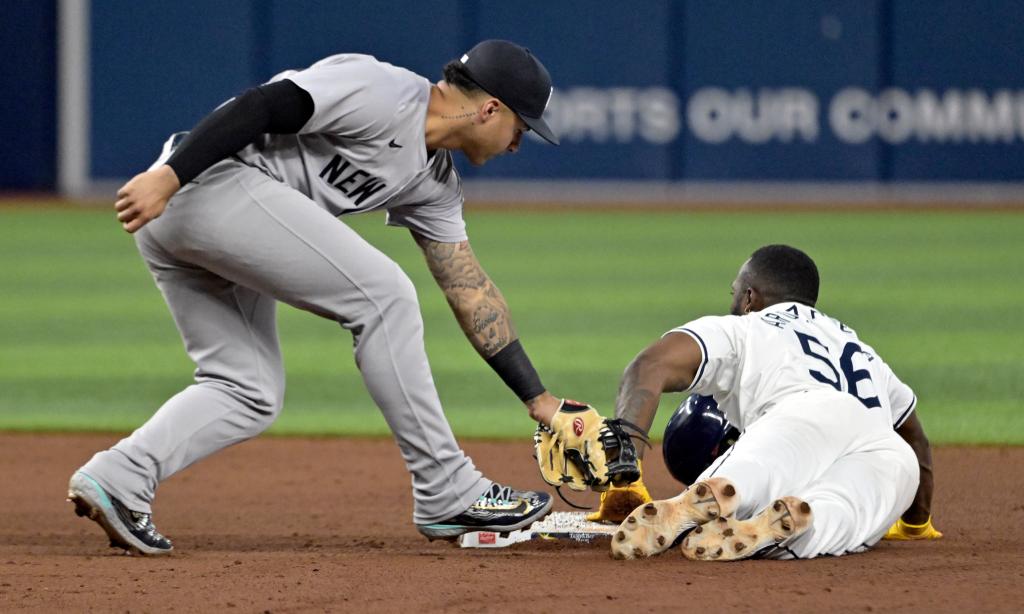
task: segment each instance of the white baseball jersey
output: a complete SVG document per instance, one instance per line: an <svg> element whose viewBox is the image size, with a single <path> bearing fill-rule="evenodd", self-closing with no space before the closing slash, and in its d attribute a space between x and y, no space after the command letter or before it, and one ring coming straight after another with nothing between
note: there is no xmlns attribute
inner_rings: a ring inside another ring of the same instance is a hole
<svg viewBox="0 0 1024 614"><path fill-rule="evenodd" d="M310 94L315 105L313 114L297 135L265 134L234 155L241 161L296 189L335 216L386 208L388 225L407 227L434 241L457 242L467 239L462 210L464 200L461 182L448 150L436 150L429 156L425 142L425 125L431 85L425 78L367 55L342 53L322 60L301 71L288 70L275 76L270 82L288 79ZM160 166L172 153L172 139L166 144L162 155L150 168Z"/></svg>
<svg viewBox="0 0 1024 614"><path fill-rule="evenodd" d="M702 360L689 391L713 396L729 422L744 431L786 396L814 389L830 389L845 392L857 398L868 413L898 428L909 416L917 402L912 390L900 380L870 346L859 340L854 330L814 308L787 301L744 316L709 316L700 318L668 332L687 334L696 340L702 350Z"/></svg>

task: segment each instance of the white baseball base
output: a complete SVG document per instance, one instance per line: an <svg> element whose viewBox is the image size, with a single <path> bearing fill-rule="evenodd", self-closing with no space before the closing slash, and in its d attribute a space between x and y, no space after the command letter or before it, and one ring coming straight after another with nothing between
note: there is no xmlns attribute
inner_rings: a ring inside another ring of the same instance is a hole
<svg viewBox="0 0 1024 614"><path fill-rule="evenodd" d="M485 531L466 533L459 537L458 542L462 548L502 548L534 539L567 539L579 542L587 543L600 538L609 538L617 529L617 525L596 523L585 520L585 512L553 512L544 519L524 529L510 532L505 536L495 532Z"/></svg>

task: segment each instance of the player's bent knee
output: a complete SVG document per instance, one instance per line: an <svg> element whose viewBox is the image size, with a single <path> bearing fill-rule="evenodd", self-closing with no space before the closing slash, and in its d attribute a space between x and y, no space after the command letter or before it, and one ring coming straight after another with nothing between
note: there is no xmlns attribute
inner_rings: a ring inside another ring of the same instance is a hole
<svg viewBox="0 0 1024 614"><path fill-rule="evenodd" d="M265 390L265 394L258 398L254 398L250 400L249 408L250 422L247 429L249 436L255 436L261 433L271 426L276 420L280 413L283 406L283 390L281 395Z"/></svg>
<svg viewBox="0 0 1024 614"><path fill-rule="evenodd" d="M260 414L266 417L269 422L273 422L280 413L283 407L283 388L280 392L274 391L268 391L263 399L259 404Z"/></svg>
<svg viewBox="0 0 1024 614"><path fill-rule="evenodd" d="M275 364L271 361L261 361L261 368L253 372L250 376L245 379L249 384L240 386L240 392L254 412L266 417L272 422L280 412L283 406L285 387L285 373L282 363Z"/></svg>
<svg viewBox="0 0 1024 614"><path fill-rule="evenodd" d="M401 268L395 265L395 274L392 283L392 295L395 300L410 303L418 310L418 299L415 287L412 281L409 277Z"/></svg>
<svg viewBox="0 0 1024 614"><path fill-rule="evenodd" d="M417 293L414 285L410 278L395 264L393 275L389 275L386 282L380 282L377 286L377 294L374 298L374 303L379 316L388 319L398 318L409 321L417 321L420 317L420 313Z"/></svg>

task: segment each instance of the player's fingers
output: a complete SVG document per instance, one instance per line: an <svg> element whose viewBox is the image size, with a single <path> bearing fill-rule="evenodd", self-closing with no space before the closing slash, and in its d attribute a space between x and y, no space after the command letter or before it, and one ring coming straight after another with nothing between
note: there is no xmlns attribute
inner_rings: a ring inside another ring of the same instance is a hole
<svg viewBox="0 0 1024 614"><path fill-rule="evenodd" d="M121 220L123 229L128 232L131 233L135 232L140 226L140 222L141 216L134 214Z"/></svg>
<svg viewBox="0 0 1024 614"><path fill-rule="evenodd" d="M130 208L119 211L116 216L119 222L124 223L128 222L136 218L140 214L137 210L133 208Z"/></svg>
<svg viewBox="0 0 1024 614"><path fill-rule="evenodd" d="M137 183L137 179L141 176L137 175L134 177L119 188L116 194L117 198L120 199L129 196L131 192L135 189Z"/></svg>
<svg viewBox="0 0 1024 614"><path fill-rule="evenodd" d="M131 206L133 201L126 197L122 197L117 200L114 205L115 210L120 212Z"/></svg>
<svg viewBox="0 0 1024 614"><path fill-rule="evenodd" d="M147 223L151 220L150 219L142 216L138 216L129 222L122 225L125 230L130 233L134 233Z"/></svg>
<svg viewBox="0 0 1024 614"><path fill-rule="evenodd" d="M133 233L161 215L162 210L157 210L155 211L139 211L129 220L123 225L124 229L130 233Z"/></svg>

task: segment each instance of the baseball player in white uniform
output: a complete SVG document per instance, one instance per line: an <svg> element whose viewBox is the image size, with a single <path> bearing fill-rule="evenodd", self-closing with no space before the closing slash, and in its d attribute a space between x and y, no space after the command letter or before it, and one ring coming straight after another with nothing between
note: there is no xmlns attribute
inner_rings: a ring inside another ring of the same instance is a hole
<svg viewBox="0 0 1024 614"><path fill-rule="evenodd" d="M120 189L115 207L118 220L131 233L169 307L195 368L195 383L168 400L148 422L110 449L98 453L72 476L68 490L77 512L99 522L115 546L150 555L170 552L172 543L155 530L151 507L158 484L201 458L257 435L273 423L283 405L285 377L275 322L278 301L332 320L353 334L355 359L367 387L392 430L412 478L415 525L428 538L451 538L471 530L506 531L524 527L550 511L550 495L502 486L482 476L456 442L444 414L430 372L415 289L398 265L354 233L338 216L385 208L389 225L409 228L469 341L520 398L534 419L548 422L561 402L546 391L518 340L504 298L473 256L462 217L463 194L449 151L460 150L474 165L518 149L524 132L531 129L550 142L558 142L542 117L553 88L546 68L526 49L508 41L488 40L444 67L444 80L434 84L416 74L365 55L348 54L329 57L302 71L289 71L223 104L186 135L172 136L158 162Z"/></svg>
<svg viewBox="0 0 1024 614"><path fill-rule="evenodd" d="M690 528L680 548L687 558L702 560L731 560L756 556L775 558L809 558L863 551L879 541L906 511L912 519L926 518L929 528L932 483L930 449L915 415L916 396L850 327L816 309L818 274L813 261L800 250L776 244L756 250L733 281L732 315L703 317L671 330L637 356L624 373L616 414L649 429L661 392L684 391L713 396L729 422L743 432L736 444L709 466L691 487L675 498L641 505L625 519L611 543L615 558L640 558L663 552ZM911 420L917 425L908 445L903 427Z"/></svg>

